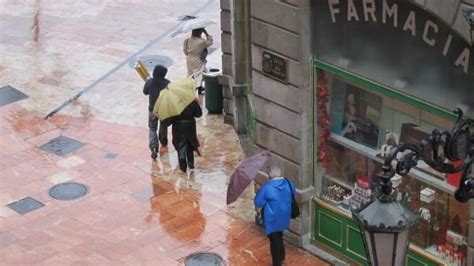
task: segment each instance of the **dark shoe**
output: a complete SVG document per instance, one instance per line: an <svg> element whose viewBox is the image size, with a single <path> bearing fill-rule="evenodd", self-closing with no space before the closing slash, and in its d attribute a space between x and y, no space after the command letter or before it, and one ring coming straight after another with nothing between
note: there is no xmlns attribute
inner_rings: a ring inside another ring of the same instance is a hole
<svg viewBox="0 0 474 266"><path fill-rule="evenodd" d="M185 173L186 173L187 169L186 165L182 166L181 164L180 167L179 167L182 172Z"/></svg>
<svg viewBox="0 0 474 266"><path fill-rule="evenodd" d="M196 88L198 89L198 93L199 95L203 95L204 93L204 89L205 88L201 87Z"/></svg>
<svg viewBox="0 0 474 266"><path fill-rule="evenodd" d="M151 154L151 158L154 160L156 160L158 152L158 150L157 149L153 149Z"/></svg>

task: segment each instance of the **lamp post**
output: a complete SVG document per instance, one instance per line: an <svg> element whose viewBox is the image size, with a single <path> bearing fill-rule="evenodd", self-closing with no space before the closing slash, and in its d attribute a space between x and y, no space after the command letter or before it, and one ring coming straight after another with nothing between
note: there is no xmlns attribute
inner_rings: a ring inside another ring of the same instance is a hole
<svg viewBox="0 0 474 266"><path fill-rule="evenodd" d="M409 243L410 227L418 221L418 215L408 207L406 203L398 202L395 198L392 187L391 178L398 174L402 176L408 174L412 167L416 166L418 161L422 160L438 172L447 173L463 172L459 187L455 193L456 201L465 202L474 197L474 179L469 177L474 156L474 134L470 132L474 124L474 120L464 118L462 110L458 109L453 112L458 115L456 122L451 130L442 132L434 129L429 138L424 140L419 144L404 143L392 148L389 154L385 159L379 178L380 182L375 192L375 200L365 207L359 210L353 210L353 217L359 224L363 237L367 258L372 265L379 266L400 266L404 264ZM456 167L453 162L464 161L461 165Z"/></svg>

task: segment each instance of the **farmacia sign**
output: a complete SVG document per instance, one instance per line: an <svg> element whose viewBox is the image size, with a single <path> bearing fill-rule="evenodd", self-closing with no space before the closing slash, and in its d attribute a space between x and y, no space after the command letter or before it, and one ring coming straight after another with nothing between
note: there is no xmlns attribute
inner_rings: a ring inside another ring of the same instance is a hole
<svg viewBox="0 0 474 266"><path fill-rule="evenodd" d="M385 0L378 6L374 0L363 0L361 6L356 7L354 0L328 0L330 14L333 23L337 23L337 19L347 19L348 22L357 22L363 20L367 22L389 24L396 28L400 27L404 31L416 38L421 38L427 45L432 46L439 44L440 52L444 57L449 53L453 39L453 35L449 33L447 34L440 34L440 27L437 22L429 19L417 19L417 13L413 10L409 10L408 14L399 12L399 4L394 2L390 3ZM453 65L461 67L465 74L469 72L470 57L471 51L467 45L456 58ZM341 17L341 8L346 9L345 17Z"/></svg>

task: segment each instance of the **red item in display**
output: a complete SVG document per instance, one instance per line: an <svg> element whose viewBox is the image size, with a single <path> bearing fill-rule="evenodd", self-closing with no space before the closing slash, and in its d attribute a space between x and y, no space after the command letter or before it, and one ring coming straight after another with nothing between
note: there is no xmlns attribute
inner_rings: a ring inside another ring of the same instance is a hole
<svg viewBox="0 0 474 266"><path fill-rule="evenodd" d="M361 177L357 179L357 183L359 187L366 189L369 189L370 187L370 185L368 181L365 180L368 178L364 177Z"/></svg>
<svg viewBox="0 0 474 266"><path fill-rule="evenodd" d="M317 93L317 105L318 117L319 139L319 144L317 157L318 161L322 166L326 170L329 164L328 153L329 153L328 142L330 138L330 119L328 113L327 107L329 100L329 91L327 87L326 80L326 76L323 71L319 70L317 74L318 74L318 82L316 87Z"/></svg>
<svg viewBox="0 0 474 266"><path fill-rule="evenodd" d="M459 188L459 183L462 176L462 172L458 172L460 173L448 174L447 175L447 180L448 184L449 184L457 188ZM456 167L458 167L462 165L463 161L461 159L460 161L452 162L452 164Z"/></svg>

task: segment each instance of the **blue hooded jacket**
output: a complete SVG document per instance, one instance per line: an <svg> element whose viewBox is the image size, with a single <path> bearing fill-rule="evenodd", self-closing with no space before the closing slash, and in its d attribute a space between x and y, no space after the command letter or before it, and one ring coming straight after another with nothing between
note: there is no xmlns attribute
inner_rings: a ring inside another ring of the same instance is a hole
<svg viewBox="0 0 474 266"><path fill-rule="evenodd" d="M292 181L287 182L284 178L274 178L262 186L255 196L254 203L257 208L263 208L264 212L263 223L264 223L265 231L267 235L273 232L285 231L289 227L291 212L291 190L293 190L293 194L296 195L295 187ZM289 183L292 184L290 189Z"/></svg>

